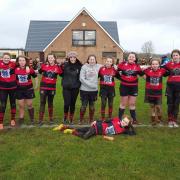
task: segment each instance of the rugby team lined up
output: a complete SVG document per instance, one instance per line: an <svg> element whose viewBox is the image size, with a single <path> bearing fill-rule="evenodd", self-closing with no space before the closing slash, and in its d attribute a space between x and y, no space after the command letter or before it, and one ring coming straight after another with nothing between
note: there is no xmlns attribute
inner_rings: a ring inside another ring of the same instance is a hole
<svg viewBox="0 0 180 180"><path fill-rule="evenodd" d="M178 127L178 117L180 98L180 50L176 49L171 52L171 58L168 62L163 63L158 59L151 58L149 65L144 66L140 66L138 62L137 54L133 52L129 52L127 59L115 63L115 59L112 57L106 57L104 65L98 64L96 57L94 54L88 56L86 63L82 64L78 58L77 52L73 51L69 52L66 59L62 62L58 63L54 54L48 54L45 62L41 63L37 60L33 60L22 55L16 58L16 62L11 61L11 53L4 53L2 58L0 61L0 131L4 128L3 122L7 103L9 96L11 114L10 125L13 126L21 126L24 122L25 106L27 106L31 124L34 125L35 121L34 117L35 111L33 105L33 100L35 96L34 90L38 90L38 76L41 77L40 85L39 89L40 97L39 117L37 122L39 126L43 125L44 119L46 100L48 105L49 123L53 125L53 101L56 94L56 84L58 75L62 77L62 93L64 101L64 111L63 124L74 124L74 116L77 97L80 92L81 105L79 115L79 124L84 124L84 117L87 107L89 107L89 116L88 123L94 122L95 105L98 95L98 84L100 84L99 93L101 100L101 115L98 120L104 121L107 119L112 119L113 107L113 103L115 95L115 78L117 78L120 82L119 92L120 96L119 114L117 115L120 121L123 119L124 112L127 106L128 106L133 124L141 124L136 118L136 99L138 95L138 79L140 75L146 80L144 102L149 103L151 111L151 124L154 126L163 124L162 123L162 82L163 77L168 76L166 85L167 107L167 122L169 127ZM19 113L19 118L16 117L16 101L17 101ZM108 105L108 109L107 118L105 111L107 103ZM33 88L32 78L35 79Z"/></svg>

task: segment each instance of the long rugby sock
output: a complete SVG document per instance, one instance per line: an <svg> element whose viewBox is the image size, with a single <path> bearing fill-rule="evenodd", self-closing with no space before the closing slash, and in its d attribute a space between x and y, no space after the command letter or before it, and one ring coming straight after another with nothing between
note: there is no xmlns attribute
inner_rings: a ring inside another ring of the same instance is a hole
<svg viewBox="0 0 180 180"><path fill-rule="evenodd" d="M125 109L119 108L119 119L122 120L122 117L124 113Z"/></svg>
<svg viewBox="0 0 180 180"><path fill-rule="evenodd" d="M136 114L135 110L130 110L130 114L134 122L135 120L136 122Z"/></svg>

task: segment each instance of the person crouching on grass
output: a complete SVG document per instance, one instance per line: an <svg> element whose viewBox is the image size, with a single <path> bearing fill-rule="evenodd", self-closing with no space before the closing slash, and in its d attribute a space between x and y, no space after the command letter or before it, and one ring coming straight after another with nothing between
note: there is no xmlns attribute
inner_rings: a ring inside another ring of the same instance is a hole
<svg viewBox="0 0 180 180"><path fill-rule="evenodd" d="M165 65L164 68L169 71L170 74L167 81L166 93L167 97L168 113L168 126L172 128L173 127L179 127L178 123L177 125L177 120L179 111L180 95L180 50L177 49L172 51L171 56L172 60Z"/></svg>
<svg viewBox="0 0 180 180"><path fill-rule="evenodd" d="M53 129L53 130L57 130L61 131L65 133L73 134L74 135L82 138L85 139L85 140L97 135L105 135L105 137L108 136L120 134L136 135L136 133L131 123L131 120L127 117L129 116L124 116L121 121L118 117L116 117L110 120L103 121L101 120L92 122L90 127L74 128L69 127L71 126L67 126L62 124L59 126Z"/></svg>
<svg viewBox="0 0 180 180"><path fill-rule="evenodd" d="M40 85L40 101L39 120L39 126L43 125L43 119L45 110L46 98L48 102L48 106L49 118L50 124L52 124L54 123L53 118L53 101L56 91L56 87L57 75L61 75L62 74L62 70L56 63L56 59L54 55L53 54L49 54L47 55L46 64L42 64L40 69L38 71L41 75L42 73L42 77Z"/></svg>
<svg viewBox="0 0 180 180"><path fill-rule="evenodd" d="M121 81L120 86L120 93L121 99L119 111L119 115L120 119L121 119L124 113L125 109L127 105L129 106L130 114L133 120L133 124L139 124L136 118L136 110L135 112L136 106L136 96L138 96L138 75L143 75L143 73L140 67L137 63L138 60L137 57L136 53L132 52L130 53L129 53L127 61L125 61L121 63L118 65L118 69L120 76Z"/></svg>
<svg viewBox="0 0 180 180"><path fill-rule="evenodd" d="M160 60L156 59L152 59L150 63L151 67L148 68L144 70L144 76L146 80L145 91L145 102L150 104L151 110L151 122L153 126L157 124L161 125L162 121L162 107L161 109L162 101L162 77L168 75L168 73L164 68L160 68Z"/></svg>
<svg viewBox="0 0 180 180"><path fill-rule="evenodd" d="M16 98L18 102L19 108L19 125L21 125L23 123L24 119L25 105L27 105L30 119L32 124L34 124L34 109L32 104L33 102L33 98L35 98L35 96L32 82L31 77L35 78L35 89L37 89L38 85L38 79L37 75L33 69L31 68L30 68L28 73L27 74L26 68L28 65L27 58L24 56L19 56L16 60L17 68L16 66L15 72L17 85L16 94Z"/></svg>
<svg viewBox="0 0 180 180"><path fill-rule="evenodd" d="M119 75L119 74L116 70L113 65L114 65L114 59L112 57L108 57L107 59L106 57L105 65L101 67L99 71L100 83L100 88L101 106L101 119L104 120L105 120L105 110L107 101L108 99L108 107L109 107L108 111L109 119L113 118L112 117L113 107L113 102L115 94L115 90L114 85L115 87L115 82L114 77L118 77Z"/></svg>
<svg viewBox="0 0 180 180"><path fill-rule="evenodd" d="M3 58L0 62L0 129L1 131L4 127L3 124L4 116L6 108L8 97L9 96L11 111L11 123L10 121L11 126L15 126L16 124L15 118L16 112L16 96L15 98L16 92L16 87L17 87L16 83L16 79L15 72L16 65L15 63L11 61L11 56L9 53L5 53L3 54Z"/></svg>

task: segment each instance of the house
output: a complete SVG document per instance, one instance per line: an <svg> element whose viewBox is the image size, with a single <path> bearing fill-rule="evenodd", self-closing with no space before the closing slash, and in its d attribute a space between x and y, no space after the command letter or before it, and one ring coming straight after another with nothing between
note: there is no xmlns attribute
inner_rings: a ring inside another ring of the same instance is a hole
<svg viewBox="0 0 180 180"><path fill-rule="evenodd" d="M76 51L78 54L78 58L81 62L85 63L89 54L95 54L97 58L98 63L103 63L103 59L108 56L112 56L117 59L123 59L123 49L119 42L119 38L118 34L117 23L113 21L98 21L88 12L86 8L84 8L70 21L30 21L26 44L25 48L26 54L30 57L34 58L39 57L43 62L48 53L54 53L58 59L64 59L69 51Z"/></svg>

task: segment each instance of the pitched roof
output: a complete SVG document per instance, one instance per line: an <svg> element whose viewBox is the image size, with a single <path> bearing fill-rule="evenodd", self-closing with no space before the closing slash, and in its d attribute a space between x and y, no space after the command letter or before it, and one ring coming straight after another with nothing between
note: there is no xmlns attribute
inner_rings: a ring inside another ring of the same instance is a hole
<svg viewBox="0 0 180 180"><path fill-rule="evenodd" d="M46 46L56 37L58 33L62 31L64 28L69 22L70 21L30 21L30 23L27 38L26 42L25 51L43 51Z"/></svg>
<svg viewBox="0 0 180 180"><path fill-rule="evenodd" d="M45 48L57 37L60 32L64 30L65 26L66 28L70 22L71 21L35 21L33 19L30 23L27 38L26 42L25 51L44 51ZM105 30L118 45L119 43L119 38L118 34L117 23L114 21L98 21L98 22Z"/></svg>

